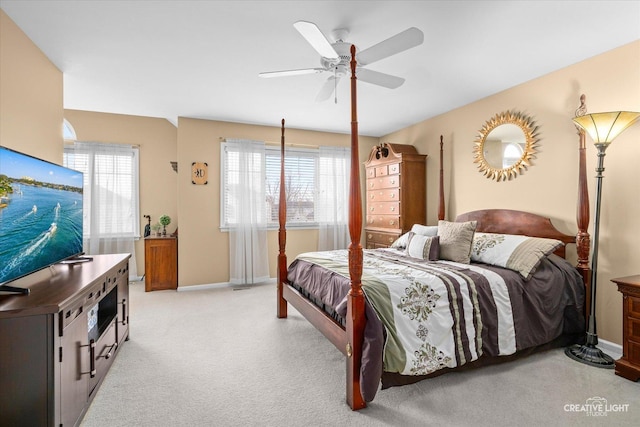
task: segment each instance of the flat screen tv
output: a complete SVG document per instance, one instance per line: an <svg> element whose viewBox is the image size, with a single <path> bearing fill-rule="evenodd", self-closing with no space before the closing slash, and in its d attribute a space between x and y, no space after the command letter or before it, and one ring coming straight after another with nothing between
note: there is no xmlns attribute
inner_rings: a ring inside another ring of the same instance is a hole
<svg viewBox="0 0 640 427"><path fill-rule="evenodd" d="M6 291L28 293L28 289L11 286L10 282L64 260L69 260L82 254L83 248L83 173L0 146L0 292Z"/></svg>

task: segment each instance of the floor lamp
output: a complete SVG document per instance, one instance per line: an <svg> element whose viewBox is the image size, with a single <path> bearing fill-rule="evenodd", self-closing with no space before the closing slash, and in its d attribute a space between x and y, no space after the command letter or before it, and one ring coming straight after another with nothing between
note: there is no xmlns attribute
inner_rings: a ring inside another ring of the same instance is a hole
<svg viewBox="0 0 640 427"><path fill-rule="evenodd" d="M640 113L634 112L619 111L618 112L595 113L573 118L573 121L590 135L597 149L598 162L597 162L595 215L591 269L590 293L591 299L587 328L586 341L584 345L576 344L565 349L565 354L575 360L593 366L608 368L614 368L614 359L597 348L598 340L596 328L596 293L599 235L600 210L605 151L610 144L616 137L640 118Z"/></svg>

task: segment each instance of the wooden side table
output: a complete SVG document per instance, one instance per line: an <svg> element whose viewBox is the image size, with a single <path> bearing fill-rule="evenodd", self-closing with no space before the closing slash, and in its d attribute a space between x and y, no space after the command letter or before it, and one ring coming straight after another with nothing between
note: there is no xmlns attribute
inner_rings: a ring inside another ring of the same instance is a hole
<svg viewBox="0 0 640 427"><path fill-rule="evenodd" d="M177 258L177 237L147 237L145 240L145 291L177 289Z"/></svg>
<svg viewBox="0 0 640 427"><path fill-rule="evenodd" d="M636 382L640 377L640 275L624 277L610 280L618 285L618 289L623 295L623 354L621 358L615 362L615 374Z"/></svg>

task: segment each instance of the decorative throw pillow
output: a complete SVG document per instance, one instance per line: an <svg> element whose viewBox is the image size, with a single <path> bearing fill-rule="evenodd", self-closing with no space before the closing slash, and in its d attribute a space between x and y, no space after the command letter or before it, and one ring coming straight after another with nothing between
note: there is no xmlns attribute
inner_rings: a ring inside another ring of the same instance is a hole
<svg viewBox="0 0 640 427"><path fill-rule="evenodd" d="M438 226L429 226L418 224L414 224L412 227L411 232L420 235L433 237L437 235ZM394 241L394 243L390 246L393 248L400 249L404 249L407 247L409 232L407 232Z"/></svg>
<svg viewBox="0 0 640 427"><path fill-rule="evenodd" d="M406 232L408 233L403 234L397 239L392 243L391 248L401 249L405 249L407 246L409 235L410 232Z"/></svg>
<svg viewBox="0 0 640 427"><path fill-rule="evenodd" d="M433 261L438 260L439 252L439 240L438 236L425 236L409 232L408 241L405 252L408 256L421 259Z"/></svg>
<svg viewBox="0 0 640 427"><path fill-rule="evenodd" d="M429 226L418 224L414 224L412 227L411 231L415 233L416 234L433 237L433 236L437 236L438 230L438 226Z"/></svg>
<svg viewBox="0 0 640 427"><path fill-rule="evenodd" d="M516 235L485 233L478 232L474 236L471 256L471 260L514 270L527 280L534 274L542 259L564 244L559 240Z"/></svg>
<svg viewBox="0 0 640 427"><path fill-rule="evenodd" d="M477 221L459 222L451 222L440 220L438 224L438 233L440 249L440 259L463 263L470 263L470 255L473 238L477 224Z"/></svg>

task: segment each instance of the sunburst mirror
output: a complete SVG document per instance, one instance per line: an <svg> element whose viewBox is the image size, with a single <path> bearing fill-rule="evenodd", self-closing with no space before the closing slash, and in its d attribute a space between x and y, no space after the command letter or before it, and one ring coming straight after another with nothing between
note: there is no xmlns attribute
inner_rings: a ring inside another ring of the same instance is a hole
<svg viewBox="0 0 640 427"><path fill-rule="evenodd" d="M479 171L486 177L500 182L513 179L526 170L532 165L531 160L535 158L536 146L539 141L537 127L531 118L521 113L513 111L506 111L496 115L486 122L480 131L474 142L474 163L478 164Z"/></svg>

